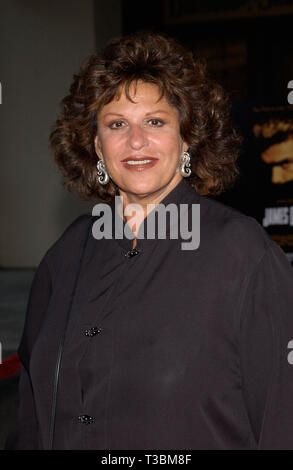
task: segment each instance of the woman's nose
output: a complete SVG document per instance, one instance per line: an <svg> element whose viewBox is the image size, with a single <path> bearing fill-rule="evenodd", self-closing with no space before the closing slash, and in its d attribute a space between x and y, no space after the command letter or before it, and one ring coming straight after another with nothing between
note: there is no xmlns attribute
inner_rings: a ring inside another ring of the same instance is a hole
<svg viewBox="0 0 293 470"><path fill-rule="evenodd" d="M133 149L137 150L143 147L147 144L147 138L146 134L144 130L141 126L137 125L134 125L130 127L129 134L129 144Z"/></svg>

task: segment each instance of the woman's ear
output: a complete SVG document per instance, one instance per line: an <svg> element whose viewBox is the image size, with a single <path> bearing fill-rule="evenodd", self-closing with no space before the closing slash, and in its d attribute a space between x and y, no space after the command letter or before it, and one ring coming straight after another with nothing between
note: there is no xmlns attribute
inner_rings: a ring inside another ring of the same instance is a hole
<svg viewBox="0 0 293 470"><path fill-rule="evenodd" d="M96 153L99 158L102 159L102 154L100 145L99 140L97 134L94 140L94 144Z"/></svg>
<svg viewBox="0 0 293 470"><path fill-rule="evenodd" d="M183 140L182 152L184 152L188 151L189 145L184 141Z"/></svg>

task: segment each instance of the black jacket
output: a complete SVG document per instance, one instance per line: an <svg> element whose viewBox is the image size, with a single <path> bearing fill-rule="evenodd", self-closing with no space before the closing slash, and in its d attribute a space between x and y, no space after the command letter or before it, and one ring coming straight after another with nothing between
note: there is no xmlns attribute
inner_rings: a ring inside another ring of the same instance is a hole
<svg viewBox="0 0 293 470"><path fill-rule="evenodd" d="M293 449L293 362L291 353L293 334L293 270L283 252L269 237L255 220L207 197L199 196L183 179L161 203L200 204L201 235L199 249L181 251L181 240L142 239L137 242L138 255L130 257L125 256L133 244L128 238L95 240L90 229L94 220L88 214L76 219L44 256L37 270L32 284L22 340L18 351L22 362L19 390L20 402L18 423L6 442L7 449L248 449ZM82 246L84 251L77 280Z"/></svg>

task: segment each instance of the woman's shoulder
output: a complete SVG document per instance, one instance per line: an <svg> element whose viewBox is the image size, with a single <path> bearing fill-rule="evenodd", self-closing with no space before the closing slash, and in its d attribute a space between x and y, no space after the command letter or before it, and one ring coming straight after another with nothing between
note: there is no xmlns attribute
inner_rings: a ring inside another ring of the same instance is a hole
<svg viewBox="0 0 293 470"><path fill-rule="evenodd" d="M271 238L259 222L253 217L245 214L215 199L204 196L201 199L201 237L207 237L212 242L216 244L219 249L232 255L244 255L254 261L262 256L269 249L276 244Z"/></svg>
<svg viewBox="0 0 293 470"><path fill-rule="evenodd" d="M93 217L90 213L86 213L79 216L70 223L63 231L57 239L47 250L42 260L42 263L46 263L51 273L54 273L58 269L58 265L73 254L77 254L78 250L81 249L82 244L86 237L92 224Z"/></svg>
<svg viewBox="0 0 293 470"><path fill-rule="evenodd" d="M201 197L201 215L200 244L207 259L212 259L214 264L220 265L221 269L236 273L244 273L248 278L252 272L260 272L264 274L268 272L273 276L281 276L292 288L293 274L291 263L283 250L270 236L259 222L253 217L246 215L239 211L211 198L205 197Z"/></svg>

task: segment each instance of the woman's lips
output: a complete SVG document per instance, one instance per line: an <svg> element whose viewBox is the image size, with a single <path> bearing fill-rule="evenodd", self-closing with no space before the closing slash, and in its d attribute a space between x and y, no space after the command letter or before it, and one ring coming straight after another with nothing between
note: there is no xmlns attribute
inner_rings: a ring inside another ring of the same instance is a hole
<svg viewBox="0 0 293 470"><path fill-rule="evenodd" d="M132 161L137 163L128 163L128 161L123 161L121 162L125 168L131 171L135 171L139 172L144 171L151 168L155 166L158 161L158 159L152 159L146 158L142 160L139 160L133 159ZM151 160L147 163L142 163L145 160Z"/></svg>

